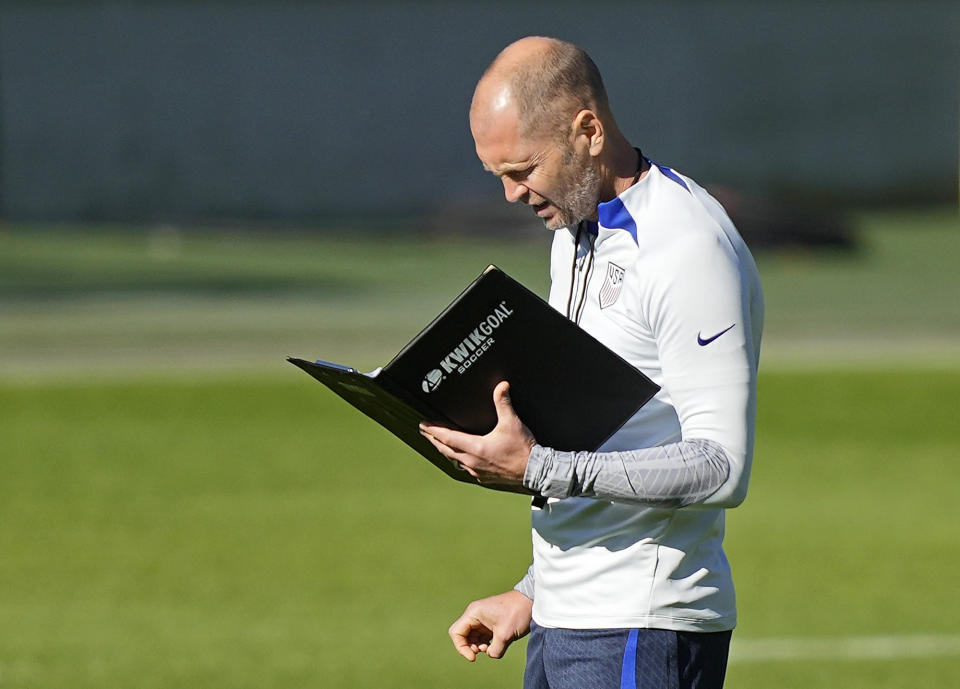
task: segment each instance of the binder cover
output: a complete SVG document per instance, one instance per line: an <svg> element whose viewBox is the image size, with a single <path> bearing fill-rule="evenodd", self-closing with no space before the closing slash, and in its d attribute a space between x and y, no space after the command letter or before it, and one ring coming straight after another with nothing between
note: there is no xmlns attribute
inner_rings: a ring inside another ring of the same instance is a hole
<svg viewBox="0 0 960 689"><path fill-rule="evenodd" d="M495 427L497 419L492 397L493 389L501 379L511 382L511 400L518 415L542 445L562 450L595 450L660 390L650 379L498 268L490 266L383 368L366 375L350 367L321 361L312 362L292 357L288 359L366 415L379 423L454 479L475 484L476 480L442 455L418 432L419 421L426 420L475 434L485 434ZM484 483L484 487L521 492L520 488Z"/></svg>

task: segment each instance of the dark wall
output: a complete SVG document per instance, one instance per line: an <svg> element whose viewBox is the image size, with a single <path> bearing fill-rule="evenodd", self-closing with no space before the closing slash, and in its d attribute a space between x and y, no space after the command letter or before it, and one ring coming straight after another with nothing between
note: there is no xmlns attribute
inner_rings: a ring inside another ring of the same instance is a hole
<svg viewBox="0 0 960 689"><path fill-rule="evenodd" d="M0 211L6 219L139 220L233 218L299 220L342 214L404 215L454 205L497 201L498 186L476 162L465 117L473 86L482 69L506 43L529 32L556 35L584 46L601 68L621 126L646 153L705 182L719 182L750 190L778 190L846 205L882 200L945 201L956 198L960 64L960 2L797 2L389 3L44 3L8 2L0 5Z"/></svg>

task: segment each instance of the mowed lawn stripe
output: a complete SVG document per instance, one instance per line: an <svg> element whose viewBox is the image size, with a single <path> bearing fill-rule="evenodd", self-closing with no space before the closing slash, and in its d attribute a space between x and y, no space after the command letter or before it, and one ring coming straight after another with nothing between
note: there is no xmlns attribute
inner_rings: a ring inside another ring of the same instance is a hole
<svg viewBox="0 0 960 689"><path fill-rule="evenodd" d="M730 663L751 663L804 660L894 660L912 658L930 658L960 656L960 634L916 634L910 635L804 638L734 639L731 646Z"/></svg>

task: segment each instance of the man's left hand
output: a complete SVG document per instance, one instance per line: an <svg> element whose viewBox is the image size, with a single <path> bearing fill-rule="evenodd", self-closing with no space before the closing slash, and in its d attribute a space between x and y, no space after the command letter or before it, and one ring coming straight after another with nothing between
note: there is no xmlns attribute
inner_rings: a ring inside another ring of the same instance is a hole
<svg viewBox="0 0 960 689"><path fill-rule="evenodd" d="M487 435L474 435L427 423L420 423L420 432L445 456L457 463L480 483L491 482L521 485L531 450L536 443L534 436L515 413L510 400L508 382L502 381L494 388L493 397L499 423Z"/></svg>

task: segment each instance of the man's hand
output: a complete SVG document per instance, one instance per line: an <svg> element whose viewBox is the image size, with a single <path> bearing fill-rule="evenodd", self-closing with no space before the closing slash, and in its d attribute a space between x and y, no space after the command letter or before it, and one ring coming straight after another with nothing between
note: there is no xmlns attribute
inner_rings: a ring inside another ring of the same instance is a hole
<svg viewBox="0 0 960 689"><path fill-rule="evenodd" d="M515 589L511 591L470 603L462 615L449 628L448 633L458 653L472 663L479 653L486 653L489 657L497 659L503 657L509 645L529 632L532 615L533 601Z"/></svg>
<svg viewBox="0 0 960 689"><path fill-rule="evenodd" d="M498 418L497 426L489 433L483 436L464 433L440 426L420 423L420 432L445 456L457 463L479 482L496 478L498 483L521 485L531 450L537 442L529 429L523 424L513 409L509 395L509 383L502 381L494 388L493 398Z"/></svg>

